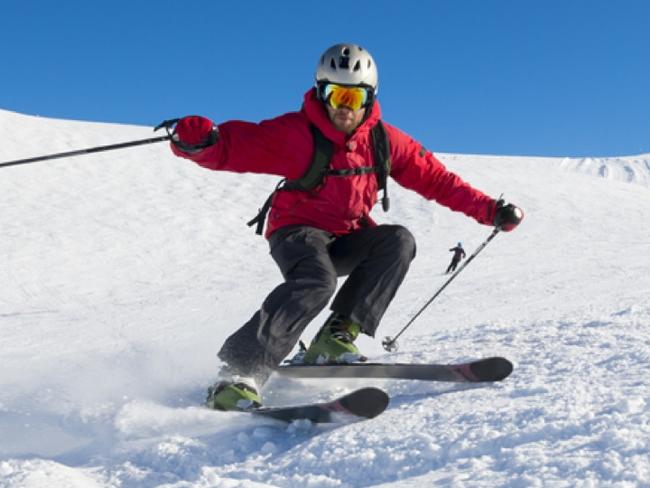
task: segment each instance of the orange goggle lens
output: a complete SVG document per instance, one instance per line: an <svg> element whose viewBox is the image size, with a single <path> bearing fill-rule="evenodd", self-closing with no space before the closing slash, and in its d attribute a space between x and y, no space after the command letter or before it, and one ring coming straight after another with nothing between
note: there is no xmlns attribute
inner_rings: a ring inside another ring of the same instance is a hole
<svg viewBox="0 0 650 488"><path fill-rule="evenodd" d="M368 91L366 88L355 86L344 86L333 84L326 84L323 89L323 99L331 106L335 109L344 106L356 111L363 107L367 104L369 97Z"/></svg>

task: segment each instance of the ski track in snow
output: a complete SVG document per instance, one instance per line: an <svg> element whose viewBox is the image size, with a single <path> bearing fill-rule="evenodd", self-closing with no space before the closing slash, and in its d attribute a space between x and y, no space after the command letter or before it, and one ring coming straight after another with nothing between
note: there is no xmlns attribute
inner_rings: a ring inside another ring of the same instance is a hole
<svg viewBox="0 0 650 488"><path fill-rule="evenodd" d="M499 235L402 336L398 353L385 354L378 339L360 338L360 347L375 360L451 362L493 355L507 356L516 365L512 376L500 383L475 386L375 380L313 381L272 378L263 392L268 404L286 404L327 398L368 384L382 387L392 396L388 410L374 420L343 425L315 426L303 421L287 425L242 414L211 412L199 406L218 365L215 354L221 342L252 314L267 292L281 279L264 242L245 226L276 182L274 177L212 173L172 156L163 143L144 147L0 169L0 283L0 487L295 487L552 486L556 487L650 486L650 316L648 258L650 251L650 155L609 158L533 158L441 154L444 163L489 195L501 195L525 208L527 218L516 232ZM416 234L419 254L380 328L379 336L394 335L446 280L442 273L451 258L447 250L460 239L470 255L491 230L390 183L392 212L374 211L377 221L403 223ZM46 119L0 111L0 130L8 136L0 148L0 161L151 137L149 128ZM323 312L304 334L308 340L327 314Z"/></svg>

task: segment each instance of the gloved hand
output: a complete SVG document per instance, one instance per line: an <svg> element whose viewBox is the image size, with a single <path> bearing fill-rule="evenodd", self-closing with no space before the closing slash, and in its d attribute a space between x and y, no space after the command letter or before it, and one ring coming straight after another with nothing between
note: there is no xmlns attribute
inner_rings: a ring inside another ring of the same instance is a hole
<svg viewBox="0 0 650 488"><path fill-rule="evenodd" d="M215 125L210 119L200 116L193 115L184 117L178 120L175 127L172 142L181 150L188 153L197 152L217 142L218 138L218 131Z"/></svg>
<svg viewBox="0 0 650 488"><path fill-rule="evenodd" d="M507 232L511 231L523 220L524 216L522 209L510 203L506 204L503 199L499 199L496 203L495 215L493 223L499 230Z"/></svg>

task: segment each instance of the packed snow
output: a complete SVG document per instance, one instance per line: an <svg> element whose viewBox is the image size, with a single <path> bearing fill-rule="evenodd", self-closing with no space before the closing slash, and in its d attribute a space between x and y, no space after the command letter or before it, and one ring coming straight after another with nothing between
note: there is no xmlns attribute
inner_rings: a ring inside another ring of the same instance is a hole
<svg viewBox="0 0 650 488"><path fill-rule="evenodd" d="M650 225L650 155L609 158L540 158L440 154L446 165L482 191L518 203L527 214L517 231L499 234L413 324L401 339L399 352L385 353L380 344L382 336L396 334L447 279L443 274L451 258L450 248L461 240L469 256L492 230L391 183L391 212L374 211L376 220L407 225L418 239L418 256L383 322L378 339L360 338L361 350L377 361L453 362L501 354L513 361L516 370L504 382L475 386L390 380L293 380L272 378L263 391L266 403L277 405L322 400L367 384L385 389L392 396L388 410L373 420L333 425L285 424L240 413L213 412L200 405L219 365L215 354L224 339L246 321L281 278L264 241L245 225L278 181L275 177L211 172L172 155L165 143L0 169L0 487L311 487L553 487L650 486ZM47 119L0 111L0 162L151 137L151 128ZM304 333L308 341L327 315L325 310Z"/></svg>

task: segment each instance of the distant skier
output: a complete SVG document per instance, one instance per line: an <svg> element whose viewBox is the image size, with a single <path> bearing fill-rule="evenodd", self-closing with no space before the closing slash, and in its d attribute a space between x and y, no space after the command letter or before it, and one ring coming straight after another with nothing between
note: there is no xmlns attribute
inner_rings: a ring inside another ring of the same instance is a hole
<svg viewBox="0 0 650 488"><path fill-rule="evenodd" d="M462 243L458 241L458 245L448 250L454 253L452 260L446 271L446 274L455 271L456 268L459 262L466 257L466 253L462 247Z"/></svg>
<svg viewBox="0 0 650 488"><path fill-rule="evenodd" d="M301 109L259 123L231 120L217 125L203 116L186 116L176 122L171 145L173 153L211 170L277 175L295 182L312 173L317 184L305 191L303 186L281 187L267 203L268 223L265 235L269 242L270 252L284 278L246 323L226 340L217 356L224 362L214 386L209 389L206 404L213 409L232 410L251 408L262 404L258 389L296 345L304 329L331 302L331 313L303 356L306 363L341 362L363 358L354 342L361 333L374 337L380 321L403 280L416 251L414 235L402 225L377 225L370 216L389 167L391 177L402 186L455 211L461 212L480 223L507 231L513 230L523 218L522 209L482 193L448 170L434 155L400 129L383 122L377 97L378 77L376 65L368 51L354 44L338 44L326 50L318 59L314 86L305 93ZM204 79L176 89L201 91L214 100L216 95L228 96L227 87L215 88L214 80ZM403 105L420 103L411 85L400 86ZM266 99L278 99L275 86L260 79L256 85ZM296 63L289 48L277 65L277 70L287 70ZM245 55L236 49L218 60L207 60L227 68L230 58ZM320 160L325 170L310 171ZM348 277L337 291L338 276ZM244 107L251 101L241 98L235 102ZM262 211L254 221L263 224ZM381 200L387 210L388 200Z"/></svg>

